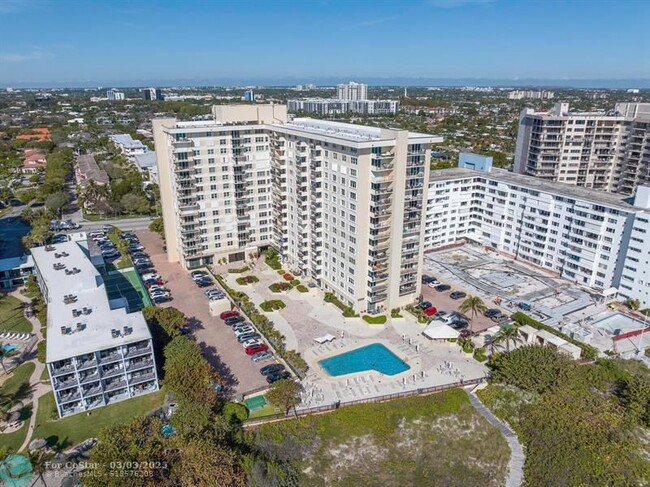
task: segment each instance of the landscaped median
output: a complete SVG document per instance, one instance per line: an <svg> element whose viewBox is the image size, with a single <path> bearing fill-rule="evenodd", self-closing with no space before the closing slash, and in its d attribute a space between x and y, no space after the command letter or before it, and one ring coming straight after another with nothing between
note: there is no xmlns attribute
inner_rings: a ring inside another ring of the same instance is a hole
<svg viewBox="0 0 650 487"><path fill-rule="evenodd" d="M293 370L299 377L303 377L308 369L308 365L298 352L286 348L283 335L278 330L274 328L268 318L258 311L256 305L252 302L247 294L233 289L226 283L222 276L213 274L222 287L248 317L274 349L278 356L282 358ZM279 306L278 302L284 306L283 302L279 300L271 300L264 303L274 303L274 306ZM282 284L286 284L291 287L287 282Z"/></svg>
<svg viewBox="0 0 650 487"><path fill-rule="evenodd" d="M363 315L362 318L366 323L374 325L382 325L386 323L388 318L384 315L373 316L371 315Z"/></svg>
<svg viewBox="0 0 650 487"><path fill-rule="evenodd" d="M344 317L357 317L359 316L352 307L348 306L343 303L332 293L327 292L329 293L325 293L324 300L327 303L331 303L338 307L341 310Z"/></svg>
<svg viewBox="0 0 650 487"><path fill-rule="evenodd" d="M286 307L286 305L283 301L279 300L269 300L261 303L260 306L261 309L266 312L276 311L282 309Z"/></svg>
<svg viewBox="0 0 650 487"><path fill-rule="evenodd" d="M242 285L253 284L259 282L259 280L256 276L248 275L250 276L240 277L236 279L237 284Z"/></svg>

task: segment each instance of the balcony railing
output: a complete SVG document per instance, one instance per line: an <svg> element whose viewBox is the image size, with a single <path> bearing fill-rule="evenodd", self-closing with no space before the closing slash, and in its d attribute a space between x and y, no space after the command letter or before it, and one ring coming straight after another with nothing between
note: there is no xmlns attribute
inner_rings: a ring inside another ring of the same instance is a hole
<svg viewBox="0 0 650 487"><path fill-rule="evenodd" d="M56 368L52 367L52 372L53 376L56 376L72 372L74 371L74 367L72 364L68 365Z"/></svg>
<svg viewBox="0 0 650 487"><path fill-rule="evenodd" d="M132 385L150 380L155 378L156 377L155 373L151 372L149 373L133 374L129 379L129 384Z"/></svg>
<svg viewBox="0 0 650 487"><path fill-rule="evenodd" d="M149 359L145 360L143 360L135 362L130 362L132 363L128 364L126 370L130 372L131 371L137 370L148 366L152 366L153 364L153 360Z"/></svg>
<svg viewBox="0 0 650 487"><path fill-rule="evenodd" d="M122 357L120 353L116 352L103 356L100 356L100 364L106 364L121 360Z"/></svg>
<svg viewBox="0 0 650 487"><path fill-rule="evenodd" d="M104 387L105 392L113 391L114 390L119 389L126 386L127 382L123 379L119 379L121 380L110 382L111 383L106 383Z"/></svg>
<svg viewBox="0 0 650 487"><path fill-rule="evenodd" d="M100 379L99 373L95 372L96 373L86 375L86 376L80 378L79 382L81 383L79 384L84 384L92 382Z"/></svg>
<svg viewBox="0 0 650 487"><path fill-rule="evenodd" d="M107 370L102 371L102 378L108 378L117 376L124 373L124 369L119 367L115 367L115 368Z"/></svg>
<svg viewBox="0 0 650 487"><path fill-rule="evenodd" d="M90 360L80 361L77 362L77 370L81 370L89 368L96 367L98 362L94 359Z"/></svg>
<svg viewBox="0 0 650 487"><path fill-rule="evenodd" d="M81 399L81 395L78 390L73 393L67 394L59 394L59 404L61 404Z"/></svg>

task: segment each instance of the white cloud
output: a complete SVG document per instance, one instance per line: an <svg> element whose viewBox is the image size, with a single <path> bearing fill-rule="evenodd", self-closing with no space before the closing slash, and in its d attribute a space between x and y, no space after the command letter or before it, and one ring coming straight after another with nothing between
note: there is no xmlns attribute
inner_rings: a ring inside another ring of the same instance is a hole
<svg viewBox="0 0 650 487"><path fill-rule="evenodd" d="M0 63L18 63L32 60L41 59L45 56L43 52L39 50L35 50L27 53L0 53Z"/></svg>
<svg viewBox="0 0 650 487"><path fill-rule="evenodd" d="M497 0L428 0L428 3L432 6L439 8L454 8L461 7L469 5L480 5L492 3Z"/></svg>

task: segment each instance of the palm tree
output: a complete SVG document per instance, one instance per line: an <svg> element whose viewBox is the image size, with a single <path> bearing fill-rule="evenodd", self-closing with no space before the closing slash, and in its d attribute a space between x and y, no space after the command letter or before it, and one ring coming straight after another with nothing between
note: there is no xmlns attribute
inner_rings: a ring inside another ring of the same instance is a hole
<svg viewBox="0 0 650 487"><path fill-rule="evenodd" d="M522 342L522 338L516 325L512 325L506 328L501 328L497 334L493 338L491 344L494 346L504 344L507 352L509 352L511 343L515 345Z"/></svg>
<svg viewBox="0 0 650 487"><path fill-rule="evenodd" d="M44 479L44 473L48 470L49 462L51 455L46 454L41 451L29 451L27 456L32 466L32 470L36 475L34 482L30 485L33 487L36 483L37 480L41 480L39 485L47 486Z"/></svg>
<svg viewBox="0 0 650 487"><path fill-rule="evenodd" d="M470 313L473 320L477 314L481 314L485 312L487 308L483 301L480 297L476 296L468 296L461 304L459 307L459 311L465 314Z"/></svg>
<svg viewBox="0 0 650 487"><path fill-rule="evenodd" d="M4 347L1 341L0 343L0 364L5 374L7 373L7 371L4 363L4 359L8 357L10 353Z"/></svg>

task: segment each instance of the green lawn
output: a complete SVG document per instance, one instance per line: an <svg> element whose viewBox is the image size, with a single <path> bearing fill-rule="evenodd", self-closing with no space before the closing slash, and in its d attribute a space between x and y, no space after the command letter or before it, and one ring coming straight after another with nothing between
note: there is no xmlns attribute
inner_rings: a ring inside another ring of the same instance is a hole
<svg viewBox="0 0 650 487"><path fill-rule="evenodd" d="M388 318L384 315L374 316L367 315L363 315L363 317L362 317L364 321L370 324L385 324Z"/></svg>
<svg viewBox="0 0 650 487"><path fill-rule="evenodd" d="M161 406L164 400L165 390L157 392L89 411L89 413L80 413L66 418L53 420L52 418L57 418L54 397L52 392L48 393L40 398L33 438L45 438L50 445L58 449L79 443L88 438L96 437L100 430L107 426L127 422L136 417L143 416Z"/></svg>
<svg viewBox="0 0 650 487"><path fill-rule="evenodd" d="M13 433L5 434L0 433L0 445L5 448L10 452L16 452L20 447L24 441L28 431L29 421L26 417L25 420L21 428ZM31 411L28 412L31 414Z"/></svg>
<svg viewBox="0 0 650 487"><path fill-rule="evenodd" d="M34 363L29 362L20 365L14 370L12 374L2 385L2 392L9 394L15 394L24 383L29 383L30 378L34 371L35 367Z"/></svg>
<svg viewBox="0 0 650 487"><path fill-rule="evenodd" d="M283 411L270 404L266 404L265 406L250 413L249 419L256 419L267 416L271 416Z"/></svg>
<svg viewBox="0 0 650 487"><path fill-rule="evenodd" d="M24 333L32 331L32 324L24 317L23 302L12 296L4 296L0 298L0 332L20 332Z"/></svg>
<svg viewBox="0 0 650 487"><path fill-rule="evenodd" d="M346 407L330 413L263 425L250 433L257 448L274 450L283 458L288 458L297 477L297 485L324 486L334 485L354 487L364 485L401 486L408 485L447 486L463 486L467 485L498 486L504 485L510 451L504 437L473 408L465 392L459 388L432 395Z"/></svg>
<svg viewBox="0 0 650 487"><path fill-rule="evenodd" d="M39 380L42 381L48 381L50 380L49 373L47 368L44 368Z"/></svg>

